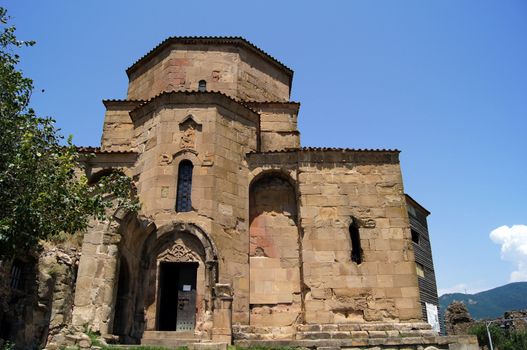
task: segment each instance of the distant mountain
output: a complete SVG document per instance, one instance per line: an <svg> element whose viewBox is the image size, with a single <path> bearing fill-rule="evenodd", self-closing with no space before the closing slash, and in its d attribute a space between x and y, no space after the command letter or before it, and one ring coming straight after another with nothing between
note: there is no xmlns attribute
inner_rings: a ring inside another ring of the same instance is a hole
<svg viewBox="0 0 527 350"><path fill-rule="evenodd" d="M503 316L503 312L514 310L527 309L527 282L512 283L489 290L474 294L455 293L442 295L439 299L441 314L444 314L448 305L454 301L462 301L467 307L472 317L477 320L482 319L491 319Z"/></svg>

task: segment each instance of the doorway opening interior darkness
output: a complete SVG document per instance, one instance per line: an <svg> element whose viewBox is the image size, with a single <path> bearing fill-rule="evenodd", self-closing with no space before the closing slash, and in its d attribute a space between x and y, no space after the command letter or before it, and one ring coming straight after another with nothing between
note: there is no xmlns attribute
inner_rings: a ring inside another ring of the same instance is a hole
<svg viewBox="0 0 527 350"><path fill-rule="evenodd" d="M160 302L159 307L158 330L163 331L194 331L196 314L196 286L198 263L193 262L187 263L160 262L159 285L159 298Z"/></svg>

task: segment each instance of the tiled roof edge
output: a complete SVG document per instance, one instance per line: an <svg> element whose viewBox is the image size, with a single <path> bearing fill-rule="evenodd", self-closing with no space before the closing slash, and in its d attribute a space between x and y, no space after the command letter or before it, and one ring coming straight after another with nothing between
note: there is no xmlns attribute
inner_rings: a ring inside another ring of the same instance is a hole
<svg viewBox="0 0 527 350"><path fill-rule="evenodd" d="M242 37L236 36L175 36L165 39L146 54L140 58L125 70L128 76L139 68L140 64L152 57L160 50L173 43L180 42L178 43L187 44L202 43L227 44L244 45L252 50L256 53L266 58L288 74L291 78L293 75L293 70L272 56Z"/></svg>
<svg viewBox="0 0 527 350"><path fill-rule="evenodd" d="M115 106L130 105L135 105L144 102L144 100L136 100L130 99L132 100L124 99L105 99L101 101L106 108L110 108Z"/></svg>
<svg viewBox="0 0 527 350"><path fill-rule="evenodd" d="M103 150L102 151L101 147L87 146L77 146L76 148L79 153L88 153L109 154L137 154L137 152L133 151L117 150L119 151Z"/></svg>
<svg viewBox="0 0 527 350"><path fill-rule="evenodd" d="M179 95L187 95L208 94L221 96L230 100L242 106L250 111L255 114L260 115L256 111L249 106L242 100L238 100L226 94L219 91L210 90L206 91L188 90L176 90L172 91L166 91L159 94L147 100L143 100L138 106L134 108L131 112L133 112L158 99L166 95L176 94Z"/></svg>
<svg viewBox="0 0 527 350"><path fill-rule="evenodd" d="M249 105L261 105L272 104L291 105L301 105L301 103L300 102L292 101L260 101L244 100L244 104L245 103Z"/></svg>
<svg viewBox="0 0 527 350"><path fill-rule="evenodd" d="M282 150L278 150L258 152L251 152L248 154L257 154L280 153L284 153L305 152L365 152L363 153L370 152L399 153L402 151L395 149L361 149L345 148L323 147L304 147L300 148L293 148Z"/></svg>

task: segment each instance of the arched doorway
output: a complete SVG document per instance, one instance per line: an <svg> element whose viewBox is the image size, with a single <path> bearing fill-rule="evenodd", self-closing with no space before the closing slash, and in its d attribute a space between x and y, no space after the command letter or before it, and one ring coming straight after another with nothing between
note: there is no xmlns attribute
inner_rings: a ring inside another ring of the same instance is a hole
<svg viewBox="0 0 527 350"><path fill-rule="evenodd" d="M217 281L217 255L215 246L209 236L199 226L189 223L171 223L158 229L146 243L143 258L145 265L146 290L145 307L146 331L202 332L208 333L207 325L211 325L212 309L212 289Z"/></svg>
<svg viewBox="0 0 527 350"><path fill-rule="evenodd" d="M200 255L189 248L185 240L180 238L171 245L157 255L157 301L156 306L157 312L156 329L160 331L194 331L198 309L204 299L205 281L205 276L204 272L205 268L204 261Z"/></svg>

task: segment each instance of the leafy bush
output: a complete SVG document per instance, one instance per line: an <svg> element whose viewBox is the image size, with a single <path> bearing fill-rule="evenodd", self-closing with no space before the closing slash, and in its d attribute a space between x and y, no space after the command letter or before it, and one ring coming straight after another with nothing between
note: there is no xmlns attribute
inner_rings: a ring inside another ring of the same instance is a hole
<svg viewBox="0 0 527 350"><path fill-rule="evenodd" d="M24 47L32 46L34 42L17 40L14 26L10 25L6 10L0 6L0 204L0 259L8 258L27 253L38 246L40 240L59 238L66 233L70 234L86 229L90 218L95 217L101 219L107 218L108 209L117 206L129 211L138 210L139 204L134 195L131 179L120 174L112 174L93 186L78 171L81 167L81 156L69 137L66 142L51 118L37 116L34 110L29 107L33 86L32 80L24 76L18 68L20 57L16 52ZM113 196L107 197L110 192Z"/></svg>
<svg viewBox="0 0 527 350"><path fill-rule="evenodd" d="M493 346L495 350L527 350L527 331L525 330L504 329L495 324L491 324L489 327L489 331L491 335ZM469 329L469 333L477 336L478 342L480 346L486 346L489 350L490 348L486 326L483 322Z"/></svg>
<svg viewBox="0 0 527 350"><path fill-rule="evenodd" d="M16 344L10 341L7 341L3 343L0 348L2 350L14 350Z"/></svg>

